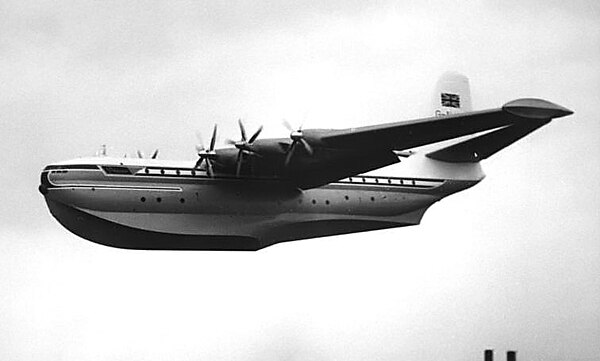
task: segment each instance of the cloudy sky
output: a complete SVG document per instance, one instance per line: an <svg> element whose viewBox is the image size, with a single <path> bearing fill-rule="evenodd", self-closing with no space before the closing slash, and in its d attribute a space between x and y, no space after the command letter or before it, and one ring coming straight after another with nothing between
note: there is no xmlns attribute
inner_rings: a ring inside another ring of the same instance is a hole
<svg viewBox="0 0 600 361"><path fill-rule="evenodd" d="M0 360L420 360L480 360L484 348L495 348L500 361L506 349L517 349L521 360L596 360L600 352L600 157L598 106L600 102L600 4L596 1L304 1L163 1L0 2L0 146L2 198L0 205ZM470 76L474 109L493 108L518 97L539 96L575 110L575 115L555 121L483 163L488 177L478 186L438 203L427 212L420 226L281 244L256 252L156 252L119 250L96 245L70 234L52 219L37 189L41 167L55 161L93 154L104 143L113 155L160 149L162 158L194 160L195 131L208 135L214 123L219 123L222 138L237 137L236 119L241 116L252 129L265 124L265 136L285 136L282 119L308 128L357 126L429 116L433 84L444 70L455 70Z"/></svg>

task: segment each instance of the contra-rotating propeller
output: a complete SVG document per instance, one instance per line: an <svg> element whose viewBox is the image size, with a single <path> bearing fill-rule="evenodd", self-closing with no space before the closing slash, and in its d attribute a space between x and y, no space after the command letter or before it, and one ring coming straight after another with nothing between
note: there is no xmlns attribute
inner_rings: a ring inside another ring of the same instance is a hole
<svg viewBox="0 0 600 361"><path fill-rule="evenodd" d="M292 142L286 153L286 156L284 164L285 167L289 167L288 166L294 153L296 147L300 144L304 147L305 151L310 155L313 155L314 152L312 147L310 145L304 138L302 131L302 125L296 130L286 121L284 119L283 124L290 132L290 138Z"/></svg>
<svg viewBox="0 0 600 361"><path fill-rule="evenodd" d="M228 139L227 142L228 144L233 145L239 150L238 153L236 163L236 176L240 176L243 159L245 155L253 155L260 156L251 146L260 134L262 132L263 126L261 125L253 135L247 140L245 128L241 119L238 119L238 123L240 128L241 136L241 140L235 141Z"/></svg>
<svg viewBox="0 0 600 361"><path fill-rule="evenodd" d="M196 146L197 153L199 157L195 165L196 170L201 167L202 162L206 162L206 170L209 177L213 177L214 175L212 161L214 161L216 157L216 153L214 149L216 141L217 130L217 126L215 123L211 139L209 149L205 149L204 145L202 143L200 135L198 137L200 141L200 145Z"/></svg>

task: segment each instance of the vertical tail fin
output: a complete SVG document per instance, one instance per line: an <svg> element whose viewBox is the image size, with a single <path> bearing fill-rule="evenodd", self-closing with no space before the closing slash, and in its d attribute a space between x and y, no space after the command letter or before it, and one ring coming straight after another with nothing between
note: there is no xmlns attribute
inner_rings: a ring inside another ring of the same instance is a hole
<svg viewBox="0 0 600 361"><path fill-rule="evenodd" d="M469 81L467 77L457 72L445 72L439 79L436 85L433 101L433 112L435 116L442 116L464 112L467 112L472 110Z"/></svg>

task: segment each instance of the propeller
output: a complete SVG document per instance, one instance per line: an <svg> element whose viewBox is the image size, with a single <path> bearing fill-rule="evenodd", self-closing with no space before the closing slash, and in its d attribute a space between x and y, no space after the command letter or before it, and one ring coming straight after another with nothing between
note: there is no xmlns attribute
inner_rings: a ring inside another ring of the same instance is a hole
<svg viewBox="0 0 600 361"><path fill-rule="evenodd" d="M292 142L286 153L286 157L284 162L284 166L288 167L292 157L298 144L301 144L305 150L309 155L313 155L314 151L310 145L304 138L302 131L302 125L296 130L286 121L284 119L283 124L290 132L290 138Z"/></svg>
<svg viewBox="0 0 600 361"><path fill-rule="evenodd" d="M152 159L156 159L158 155L159 151L159 149L155 149L150 158ZM137 152L138 159L139 158L144 158L144 155L142 151L138 149L136 152Z"/></svg>
<svg viewBox="0 0 600 361"><path fill-rule="evenodd" d="M260 154L253 150L251 146L258 137L263 129L262 124L253 135L247 140L245 128L241 119L238 119L238 123L240 128L241 136L241 140L235 141L228 139L227 142L228 144L233 145L239 150L238 153L236 163L236 176L240 177L243 159L245 155L255 155L260 157Z"/></svg>
<svg viewBox="0 0 600 361"><path fill-rule="evenodd" d="M201 137L199 137L201 144L196 146L197 153L199 158L195 165L196 170L201 166L202 162L206 162L206 170L209 177L213 177L214 175L212 162L216 157L216 153L214 149L216 141L217 130L217 126L215 123L211 139L209 149L205 149L204 145L202 144Z"/></svg>
<svg viewBox="0 0 600 361"><path fill-rule="evenodd" d="M107 148L106 144L102 144L100 149L97 150L95 155L98 156L106 156L107 154Z"/></svg>

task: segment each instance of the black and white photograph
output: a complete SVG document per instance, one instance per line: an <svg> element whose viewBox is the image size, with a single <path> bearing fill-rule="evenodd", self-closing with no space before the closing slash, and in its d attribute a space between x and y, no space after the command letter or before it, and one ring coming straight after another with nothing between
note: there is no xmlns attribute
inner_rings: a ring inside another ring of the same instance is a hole
<svg viewBox="0 0 600 361"><path fill-rule="evenodd" d="M35 360L216 360L591 361L600 359L600 92L600 3L591 0L461 1L254 1L156 0L23 1L0 0L0 143L2 199L0 203L0 360Z"/></svg>

